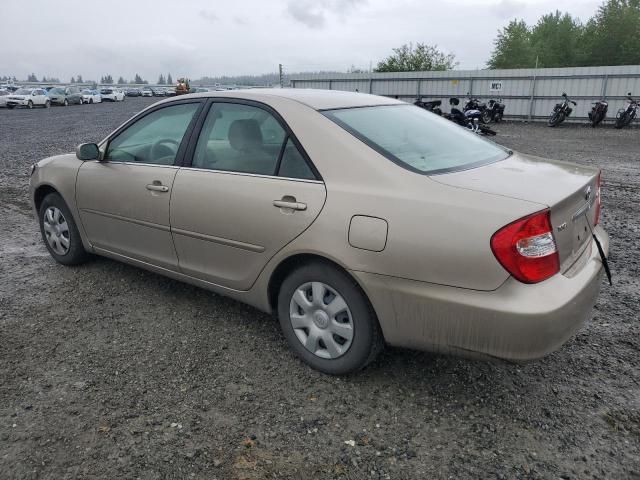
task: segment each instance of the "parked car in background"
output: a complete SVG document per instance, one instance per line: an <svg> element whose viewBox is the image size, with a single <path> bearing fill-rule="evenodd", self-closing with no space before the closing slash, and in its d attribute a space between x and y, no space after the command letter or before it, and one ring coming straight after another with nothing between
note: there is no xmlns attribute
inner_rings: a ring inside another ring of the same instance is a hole
<svg viewBox="0 0 640 480"><path fill-rule="evenodd" d="M38 88L21 88L10 94L7 98L7 102L6 104L9 109L12 109L18 106L22 106L27 108L31 108L38 106L49 108L51 104L51 102L45 90Z"/></svg>
<svg viewBox="0 0 640 480"><path fill-rule="evenodd" d="M0 89L0 108L6 107L7 103L7 99L10 94L10 92L8 90L4 89Z"/></svg>
<svg viewBox="0 0 640 480"><path fill-rule="evenodd" d="M278 317L286 340L301 359L323 373L344 374L362 369L387 345L520 361L538 359L560 348L591 315L607 267L608 237L601 225L600 169L520 154L486 140L441 117L398 100L369 94L305 89L270 89L196 94L156 103L132 118L99 143L81 144L75 152L36 162L31 171L29 197L40 226L43 242L54 260L66 265L83 263L93 252L225 294Z"/></svg>
<svg viewBox="0 0 640 480"><path fill-rule="evenodd" d="M101 96L103 101L112 101L110 102L124 101L125 95L123 91L117 88L107 87L103 87L100 91Z"/></svg>
<svg viewBox="0 0 640 480"><path fill-rule="evenodd" d="M71 86L67 87L56 87L51 89L48 93L49 98L52 105L58 105L67 106L70 104L82 104L82 93L79 87Z"/></svg>
<svg viewBox="0 0 640 480"><path fill-rule="evenodd" d="M125 95L131 97L136 97L141 96L141 92L140 89L136 88L130 88L125 91Z"/></svg>
<svg viewBox="0 0 640 480"><path fill-rule="evenodd" d="M101 93L96 90L86 89L81 92L82 94L82 102L87 104L100 103L102 102L102 98Z"/></svg>
<svg viewBox="0 0 640 480"><path fill-rule="evenodd" d="M144 97L152 97L153 95L153 89L150 88L152 87L143 87L141 91L141 96Z"/></svg>
<svg viewBox="0 0 640 480"><path fill-rule="evenodd" d="M176 91L175 87L166 87L164 91L165 95L165 96L169 97L172 96L176 96Z"/></svg>
<svg viewBox="0 0 640 480"><path fill-rule="evenodd" d="M161 97L165 96L164 91L165 90L161 87L156 87L152 89L153 93L153 96L160 97Z"/></svg>
<svg viewBox="0 0 640 480"><path fill-rule="evenodd" d="M193 87L195 88L191 88L189 93L206 93L210 91L208 88L200 87Z"/></svg>

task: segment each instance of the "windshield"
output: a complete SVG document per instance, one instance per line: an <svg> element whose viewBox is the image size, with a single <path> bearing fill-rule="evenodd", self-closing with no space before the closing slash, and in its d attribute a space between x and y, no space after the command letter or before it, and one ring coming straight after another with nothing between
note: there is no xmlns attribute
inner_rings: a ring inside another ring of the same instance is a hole
<svg viewBox="0 0 640 480"><path fill-rule="evenodd" d="M509 155L508 151L451 122L421 108L411 105L393 105L330 110L322 112L330 119L389 159L408 169L421 173L436 174L472 168L504 159Z"/></svg>
<svg viewBox="0 0 640 480"><path fill-rule="evenodd" d="M94 93L90 90L85 90L81 92L83 93L82 94L88 95L92 95Z"/></svg>
<svg viewBox="0 0 640 480"><path fill-rule="evenodd" d="M15 92L16 95L29 95L31 94L31 90L29 89L20 89Z"/></svg>
<svg viewBox="0 0 640 480"><path fill-rule="evenodd" d="M50 92L50 93L59 94L65 94L64 89L58 88L53 88Z"/></svg>

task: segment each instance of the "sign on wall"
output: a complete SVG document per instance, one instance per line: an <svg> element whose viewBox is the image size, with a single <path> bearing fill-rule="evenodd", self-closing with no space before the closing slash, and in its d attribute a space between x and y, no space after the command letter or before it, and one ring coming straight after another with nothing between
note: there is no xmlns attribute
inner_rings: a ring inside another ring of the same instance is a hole
<svg viewBox="0 0 640 480"><path fill-rule="evenodd" d="M492 80L490 81L489 82L489 92L492 93L502 92L502 88L503 86L502 81L496 80Z"/></svg>

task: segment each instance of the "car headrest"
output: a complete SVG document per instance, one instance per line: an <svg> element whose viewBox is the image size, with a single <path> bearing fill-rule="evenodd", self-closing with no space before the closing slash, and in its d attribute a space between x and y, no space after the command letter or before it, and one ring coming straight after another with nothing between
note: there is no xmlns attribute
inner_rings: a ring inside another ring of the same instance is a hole
<svg viewBox="0 0 640 480"><path fill-rule="evenodd" d="M259 124L256 119L240 119L232 122L229 128L229 141L232 148L239 151L242 151L254 149L261 147L263 143L263 139Z"/></svg>

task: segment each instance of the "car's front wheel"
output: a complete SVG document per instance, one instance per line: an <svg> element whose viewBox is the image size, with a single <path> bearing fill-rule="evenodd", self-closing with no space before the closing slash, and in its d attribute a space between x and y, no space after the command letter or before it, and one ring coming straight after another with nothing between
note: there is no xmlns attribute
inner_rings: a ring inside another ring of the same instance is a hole
<svg viewBox="0 0 640 480"><path fill-rule="evenodd" d="M27 108L29 109L33 109L33 103L30 99L27 104Z"/></svg>
<svg viewBox="0 0 640 480"><path fill-rule="evenodd" d="M63 106L65 106L65 107L69 105L69 103L67 99L64 99Z"/></svg>
<svg viewBox="0 0 640 480"><path fill-rule="evenodd" d="M344 272L328 263L315 262L308 263L293 271L282 283L278 297L278 316L284 334L295 353L310 366L322 372L335 375L347 374L362 369L380 353L384 344L382 334L375 313L364 293L356 282Z"/></svg>
<svg viewBox="0 0 640 480"><path fill-rule="evenodd" d="M53 258L58 262L65 265L74 265L83 263L89 259L89 255L84 248L78 229L72 216L66 204L62 198L58 193L50 193L43 200L39 209L39 216L41 233L46 247Z"/></svg>

